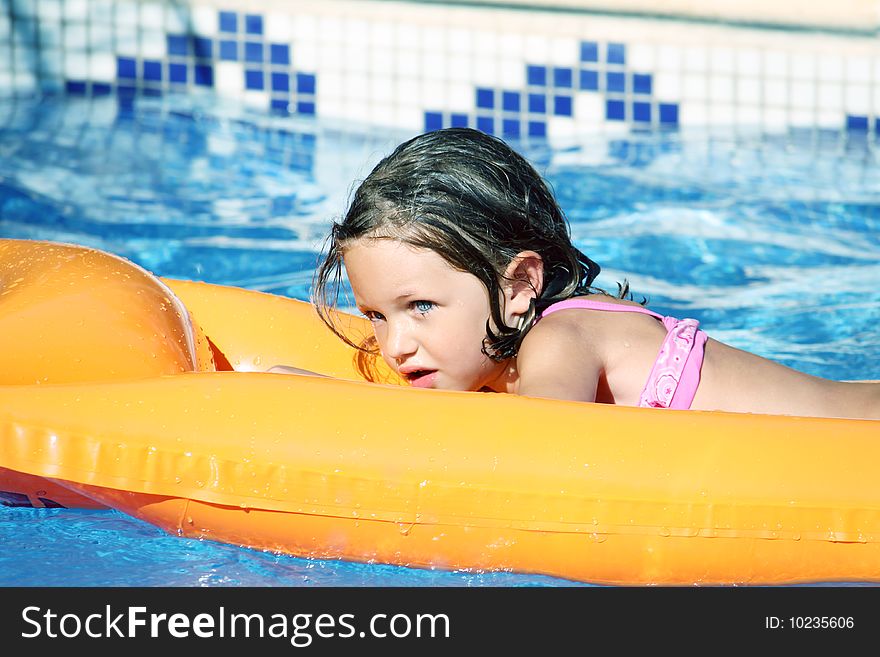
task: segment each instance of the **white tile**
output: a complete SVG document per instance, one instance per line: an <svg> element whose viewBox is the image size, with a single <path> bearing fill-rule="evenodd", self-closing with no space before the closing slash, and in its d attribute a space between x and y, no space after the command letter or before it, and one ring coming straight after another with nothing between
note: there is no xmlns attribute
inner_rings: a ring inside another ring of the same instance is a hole
<svg viewBox="0 0 880 657"><path fill-rule="evenodd" d="M518 33L503 33L499 35L498 44L498 52L504 58L518 58L532 56L526 50L523 36Z"/></svg>
<svg viewBox="0 0 880 657"><path fill-rule="evenodd" d="M736 123L737 117L737 111L734 105L713 102L709 108L709 112L710 122L716 125L732 125Z"/></svg>
<svg viewBox="0 0 880 657"><path fill-rule="evenodd" d="M845 68L842 56L833 53L825 52L818 58L818 76L820 80L832 82L839 82L843 81Z"/></svg>
<svg viewBox="0 0 880 657"><path fill-rule="evenodd" d="M421 48L429 51L433 51L443 53L447 52L446 32L445 28L432 25L423 27L422 34L422 39Z"/></svg>
<svg viewBox="0 0 880 657"><path fill-rule="evenodd" d="M572 38L560 38L551 39L548 63L555 66L576 66L579 62L580 48L580 44L579 40Z"/></svg>
<svg viewBox="0 0 880 657"><path fill-rule="evenodd" d="M710 124L710 119L706 105L700 102L681 103L679 110L679 118L681 126L704 126Z"/></svg>
<svg viewBox="0 0 880 657"><path fill-rule="evenodd" d="M60 19L63 15L62 0L39 0L37 7L37 13L42 20L53 20Z"/></svg>
<svg viewBox="0 0 880 657"><path fill-rule="evenodd" d="M164 58L167 54L167 39L164 31L150 30L145 30L141 32L141 53L144 57L153 59Z"/></svg>
<svg viewBox="0 0 880 657"><path fill-rule="evenodd" d="M525 66L522 61L504 60L499 63L499 74L498 85L511 88L520 88L525 86Z"/></svg>
<svg viewBox="0 0 880 657"><path fill-rule="evenodd" d="M845 63L846 73L846 80L850 82L863 83L871 83L872 71L871 60L867 57L861 57L853 56L847 58Z"/></svg>
<svg viewBox="0 0 880 657"><path fill-rule="evenodd" d="M81 80L87 79L89 71L89 67L88 56L83 52L75 52L65 51L64 71L66 78Z"/></svg>
<svg viewBox="0 0 880 657"><path fill-rule="evenodd" d="M871 114L872 108L872 102L870 87L864 83L857 85L848 85L845 90L845 106L846 112L850 114L863 115Z"/></svg>
<svg viewBox="0 0 880 657"><path fill-rule="evenodd" d="M89 63L89 68L90 78L94 81L107 82L111 82L115 80L117 71L115 56L109 53L95 53L90 56Z"/></svg>
<svg viewBox="0 0 880 657"><path fill-rule="evenodd" d="M419 103L421 89L421 85L416 79L410 78L394 78L394 97L398 104L409 105L414 105Z"/></svg>
<svg viewBox="0 0 880 657"><path fill-rule="evenodd" d="M752 126L761 124L762 111L761 108L753 105L745 106L736 106L736 123L740 125Z"/></svg>
<svg viewBox="0 0 880 657"><path fill-rule="evenodd" d="M472 58L465 54L453 54L448 59L448 74L451 81L462 83L473 81L473 63Z"/></svg>
<svg viewBox="0 0 880 657"><path fill-rule="evenodd" d="M421 91L420 95L425 109L436 110L441 110L445 109L446 99L446 85L437 80L422 79L420 82L421 86Z"/></svg>
<svg viewBox="0 0 880 657"><path fill-rule="evenodd" d="M61 22L53 22L43 21L40 26L40 48L58 48L63 46L63 31ZM0 25L0 33L2 33L2 25Z"/></svg>
<svg viewBox="0 0 880 657"><path fill-rule="evenodd" d="M488 57L495 57L499 52L499 37L498 33L493 31L480 30L474 33L474 41L473 50L478 59L484 59Z"/></svg>
<svg viewBox="0 0 880 657"><path fill-rule="evenodd" d="M328 71L321 74L320 83L317 88L317 98L319 103L323 105L328 99L340 98L345 95L345 90L344 77L342 73L337 71Z"/></svg>
<svg viewBox="0 0 880 657"><path fill-rule="evenodd" d="M322 40L325 36L320 32L321 24L317 17L305 15L296 15L291 17L291 37L295 43L299 44L302 40L308 42Z"/></svg>
<svg viewBox="0 0 880 657"><path fill-rule="evenodd" d="M415 50L421 47L422 43L422 31L420 27L411 23L405 22L395 24L395 43L402 49L410 49Z"/></svg>
<svg viewBox="0 0 880 657"><path fill-rule="evenodd" d="M115 29L115 51L117 55L134 57L139 55L139 37L137 28L133 25L117 25Z"/></svg>
<svg viewBox="0 0 880 657"><path fill-rule="evenodd" d="M499 75L499 69L497 60L493 58L478 58L473 64L472 79L475 85L484 86L493 86L498 83Z"/></svg>
<svg viewBox="0 0 880 657"><path fill-rule="evenodd" d="M219 13L215 7L197 5L192 8L192 15L191 15L193 30L196 35L207 37L214 37L219 35Z"/></svg>
<svg viewBox="0 0 880 657"><path fill-rule="evenodd" d="M163 4L153 2L145 2L140 5L139 26L144 29L165 30L165 13Z"/></svg>
<svg viewBox="0 0 880 657"><path fill-rule="evenodd" d="M87 0L65 0L63 7L64 13L65 21L86 22L89 13Z"/></svg>
<svg viewBox="0 0 880 657"><path fill-rule="evenodd" d="M741 48L736 51L736 68L739 74L757 76L763 72L763 61L761 51L753 48Z"/></svg>
<svg viewBox="0 0 880 657"><path fill-rule="evenodd" d="M765 76L770 77L788 77L789 73L789 55L787 52L778 50L766 50L763 54Z"/></svg>
<svg viewBox="0 0 880 657"><path fill-rule="evenodd" d="M244 73L242 65L237 62L228 62L220 61L216 63L214 73L214 81L217 91L226 95L238 96L244 92Z"/></svg>
<svg viewBox="0 0 880 657"><path fill-rule="evenodd" d="M371 101L375 103L386 103L391 101L394 97L394 86L392 77L386 74L384 75L372 75L369 80L369 92Z"/></svg>
<svg viewBox="0 0 880 657"><path fill-rule="evenodd" d="M627 63L630 70L647 72L653 71L657 62L657 55L654 46L647 44L634 44L627 49Z"/></svg>
<svg viewBox="0 0 880 657"><path fill-rule="evenodd" d="M469 55L473 49L474 43L474 35L470 30L462 28L451 28L448 34L448 49L451 53L455 53L463 55Z"/></svg>
<svg viewBox="0 0 880 657"><path fill-rule="evenodd" d="M448 59L446 53L432 50L428 50L421 53L420 57L421 63L421 75L427 79L436 80L446 80L448 77Z"/></svg>
<svg viewBox="0 0 880 657"><path fill-rule="evenodd" d="M252 107L262 109L270 107L270 97L267 91L247 90L242 93L241 98L245 104Z"/></svg>
<svg viewBox="0 0 880 657"><path fill-rule="evenodd" d="M455 82L450 82L447 86L447 93L446 106L450 111L463 112L470 112L474 110L475 100L475 93L473 87L469 85Z"/></svg>
<svg viewBox="0 0 880 657"><path fill-rule="evenodd" d="M683 79L682 98L690 100L705 100L708 96L708 81L706 76L701 74L686 74Z"/></svg>
<svg viewBox="0 0 880 657"><path fill-rule="evenodd" d="M680 71L683 67L684 52L679 46L664 45L660 45L657 49L657 68L663 70Z"/></svg>
<svg viewBox="0 0 880 657"><path fill-rule="evenodd" d="M707 48L696 46L687 46L684 48L683 61L683 68L689 72L704 72L708 70L709 66L709 53Z"/></svg>
<svg viewBox="0 0 880 657"><path fill-rule="evenodd" d="M552 116L547 119L547 133L548 139L568 139L574 137L578 134L579 123L571 118L565 117ZM589 129L594 129L599 126L589 125Z"/></svg>
<svg viewBox="0 0 880 657"><path fill-rule="evenodd" d="M422 111L412 106L395 106L394 111L395 127L416 131L421 130L424 125L424 115Z"/></svg>
<svg viewBox="0 0 880 657"><path fill-rule="evenodd" d="M341 70L345 68L345 62L343 50L338 43L318 43L318 55L322 71L331 70ZM294 46L293 58L296 66L297 48Z"/></svg>
<svg viewBox="0 0 880 657"><path fill-rule="evenodd" d="M880 118L880 84L873 84L872 87L872 97L873 113L875 117Z"/></svg>
<svg viewBox="0 0 880 657"><path fill-rule="evenodd" d="M359 73L347 72L343 74L344 88L344 97L351 103L364 103L368 101L370 97L369 79L366 75Z"/></svg>
<svg viewBox="0 0 880 657"><path fill-rule="evenodd" d="M389 21L379 20L374 21L370 21L368 25L368 43L372 46L376 46L389 48L393 48L396 42L395 33L395 25Z"/></svg>
<svg viewBox="0 0 880 657"><path fill-rule="evenodd" d="M791 98L790 103L792 107L808 109L813 110L817 104L817 86L814 79L806 80L792 80L790 84L790 90Z"/></svg>
<svg viewBox="0 0 880 657"><path fill-rule="evenodd" d="M677 102L683 97L683 91L682 76L678 73L676 68L676 72L664 72L656 73L653 77L653 91L655 98L662 101Z"/></svg>
<svg viewBox="0 0 880 657"><path fill-rule="evenodd" d="M347 103L341 100L328 100L322 102L320 106L321 108L321 116L327 118L340 118L344 112Z"/></svg>
<svg viewBox="0 0 880 657"><path fill-rule="evenodd" d="M136 27L139 23L139 16L138 5L130 3L117 3L115 10L116 25L121 26Z"/></svg>
<svg viewBox="0 0 880 657"><path fill-rule="evenodd" d="M264 36L267 41L274 43L289 43L293 35L293 31L291 27L291 17L289 13L275 12L266 13L263 24L264 26Z"/></svg>
<svg viewBox="0 0 880 657"><path fill-rule="evenodd" d="M814 80L817 75L817 64L815 55L812 53L795 53L791 59L791 77L800 80Z"/></svg>
<svg viewBox="0 0 880 657"><path fill-rule="evenodd" d="M395 68L394 53L388 46L371 46L368 51L369 61L369 69L372 74L391 74Z"/></svg>
<svg viewBox="0 0 880 657"><path fill-rule="evenodd" d="M367 22L359 19L349 19L343 21L343 39L348 45L366 49L369 43L369 28Z"/></svg>
<svg viewBox="0 0 880 657"><path fill-rule="evenodd" d="M390 126L394 125L395 113L393 105L386 103L371 103L368 107L367 117L371 124L375 125Z"/></svg>
<svg viewBox="0 0 880 657"><path fill-rule="evenodd" d="M709 95L713 103L717 103L724 104L733 102L735 97L735 92L734 77L719 74L710 76L709 81Z"/></svg>
<svg viewBox="0 0 880 657"><path fill-rule="evenodd" d="M764 80L763 85L764 107L781 107L787 105L789 100L788 81L780 79L769 78Z"/></svg>
<svg viewBox="0 0 880 657"><path fill-rule="evenodd" d="M844 111L844 103L843 86L836 82L819 81L817 92L818 98L818 106L821 111L830 111L840 113Z"/></svg>
<svg viewBox="0 0 880 657"><path fill-rule="evenodd" d="M344 42L344 24L342 20L338 18L329 16L321 16L318 20L318 27L317 32L319 41L323 44L334 44ZM293 23L295 27L295 36L300 36L296 31L296 27L299 23L299 19L294 17Z"/></svg>
<svg viewBox="0 0 880 657"><path fill-rule="evenodd" d="M710 51L710 69L713 74L730 75L734 74L736 64L735 53L731 48L725 47L713 47Z"/></svg>
<svg viewBox="0 0 880 657"><path fill-rule="evenodd" d="M86 24L82 23L68 23L64 31L64 46L65 50L85 50L88 45L88 32Z"/></svg>
<svg viewBox="0 0 880 657"><path fill-rule="evenodd" d="M816 122L815 108L793 108L788 115L788 122L794 127L798 127L805 128L814 126Z"/></svg>
<svg viewBox="0 0 880 657"><path fill-rule="evenodd" d="M346 43L343 47L343 66L345 70L361 73L365 74L369 72L369 62L366 49L362 44L352 44Z"/></svg>
<svg viewBox="0 0 880 657"><path fill-rule="evenodd" d="M318 45L314 42L299 42L292 45L291 52L291 56L292 64L296 69L306 71L317 71L320 63L320 59L318 55Z"/></svg>
<svg viewBox="0 0 880 657"><path fill-rule="evenodd" d="M418 77L421 72L421 60L418 51L405 50L396 52L394 62L394 66L396 74L403 77Z"/></svg>
<svg viewBox="0 0 880 657"><path fill-rule="evenodd" d="M550 61L551 57L551 51L550 40L542 35L530 34L525 37L524 44L524 50L525 56L529 61L546 63Z"/></svg>
<svg viewBox="0 0 880 657"><path fill-rule="evenodd" d="M63 77L64 69L64 53L59 49L47 49L41 50L40 59L40 63L43 73L51 77Z"/></svg>
<svg viewBox="0 0 880 657"><path fill-rule="evenodd" d="M574 94L573 105L573 115L579 121L593 121L604 120L605 114L605 101L604 96L598 93L590 92L579 92Z"/></svg>
<svg viewBox="0 0 880 657"><path fill-rule="evenodd" d="M165 16L165 23L164 27L168 32L181 34L190 32L190 16L188 6L166 5L164 14Z"/></svg>
<svg viewBox="0 0 880 657"><path fill-rule="evenodd" d="M767 130L781 131L787 129L789 124L787 111L785 109L773 108L769 108L765 107L762 116L762 127Z"/></svg>
<svg viewBox="0 0 880 657"><path fill-rule="evenodd" d="M739 77L736 81L736 95L738 103L743 104L756 104L760 103L762 98L761 83L758 78L752 77Z"/></svg>
<svg viewBox="0 0 880 657"><path fill-rule="evenodd" d="M836 130L839 130L846 125L845 117L841 111L820 110L816 116L816 125L821 128Z"/></svg>

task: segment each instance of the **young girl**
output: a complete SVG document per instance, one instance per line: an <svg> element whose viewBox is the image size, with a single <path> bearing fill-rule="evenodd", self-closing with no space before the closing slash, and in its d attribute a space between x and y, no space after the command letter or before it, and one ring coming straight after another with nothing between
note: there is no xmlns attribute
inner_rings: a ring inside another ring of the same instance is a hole
<svg viewBox="0 0 880 657"><path fill-rule="evenodd" d="M354 348L365 349L344 337L328 311L337 304L344 264L358 309L371 321L382 358L415 387L473 391L494 391L549 398L651 407L851 418L880 418L880 382L836 382L811 376L708 338L696 320L663 317L628 299L626 284L616 298L591 286L600 267L572 245L566 220L550 191L534 168L501 140L475 130L454 128L425 133L404 143L381 161L359 187L343 221L333 226L326 257L316 274L313 300L323 320Z"/></svg>

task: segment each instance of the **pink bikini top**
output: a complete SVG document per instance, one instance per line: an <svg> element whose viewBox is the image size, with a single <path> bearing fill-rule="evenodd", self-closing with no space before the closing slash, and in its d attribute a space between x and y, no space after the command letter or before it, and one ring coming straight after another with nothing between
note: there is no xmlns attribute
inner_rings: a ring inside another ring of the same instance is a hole
<svg viewBox="0 0 880 657"><path fill-rule="evenodd" d="M661 321L668 332L662 344L657 358L640 397L639 406L679 409L689 409L700 381L700 373L704 355L704 347L708 337L705 332L699 329L699 321L692 319L680 319L665 317L639 306L580 299L570 299L553 304L543 311L542 316L561 310L575 308L617 312L635 312L649 315Z"/></svg>

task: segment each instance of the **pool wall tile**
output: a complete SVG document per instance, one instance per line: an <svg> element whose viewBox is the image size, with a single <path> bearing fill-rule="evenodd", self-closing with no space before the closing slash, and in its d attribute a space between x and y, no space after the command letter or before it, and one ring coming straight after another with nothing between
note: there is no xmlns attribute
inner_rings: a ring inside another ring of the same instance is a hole
<svg viewBox="0 0 880 657"><path fill-rule="evenodd" d="M609 15L580 11L550 11L408 2L337 0L289 3L269 0L0 0L0 96L65 89L78 95L194 93L208 90L276 111L331 120L391 126L413 131L464 124L510 137L550 139L591 131L736 125L780 131L801 128L861 131L876 139L880 113L880 44L875 31L790 30Z"/></svg>

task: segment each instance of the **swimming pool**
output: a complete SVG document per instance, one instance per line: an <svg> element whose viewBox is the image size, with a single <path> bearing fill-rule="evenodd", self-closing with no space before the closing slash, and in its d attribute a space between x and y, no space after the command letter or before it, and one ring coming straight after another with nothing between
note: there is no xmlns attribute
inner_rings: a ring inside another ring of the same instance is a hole
<svg viewBox="0 0 880 657"><path fill-rule="evenodd" d="M681 129L635 133L625 137L593 135L551 145L546 140L512 141L547 176L569 218L576 244L604 267L598 283L610 290L627 277L637 298L647 296L653 309L698 318L712 336L813 374L838 379L877 378L880 347L880 180L875 143L861 134L814 131L771 136L758 132ZM159 275L241 286L304 299L329 220L341 213L356 180L405 136L404 132L311 119L283 118L236 103L171 95L122 106L112 97L90 99L58 95L0 103L0 237L61 240L102 248L127 257ZM510 573L449 572L302 559L175 537L113 511L0 508L0 530L6 549L0 557L0 585L121 586L569 586L569 581Z"/></svg>

